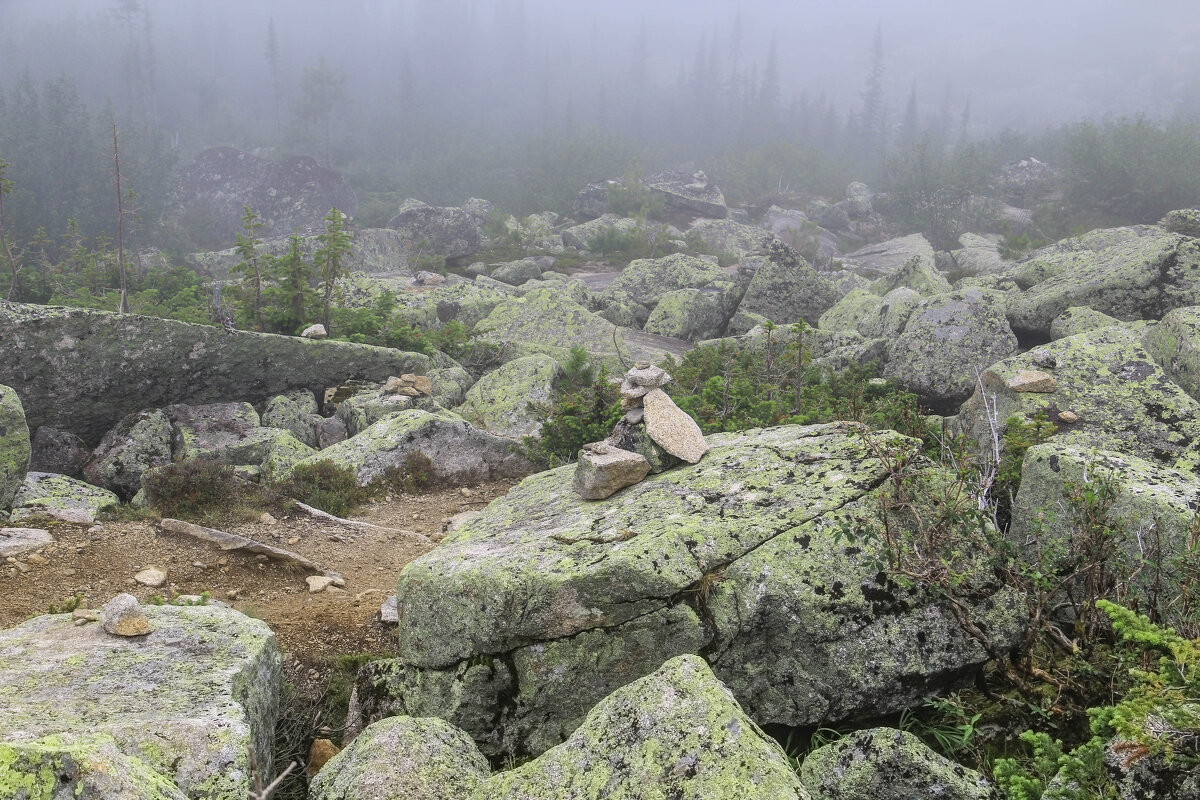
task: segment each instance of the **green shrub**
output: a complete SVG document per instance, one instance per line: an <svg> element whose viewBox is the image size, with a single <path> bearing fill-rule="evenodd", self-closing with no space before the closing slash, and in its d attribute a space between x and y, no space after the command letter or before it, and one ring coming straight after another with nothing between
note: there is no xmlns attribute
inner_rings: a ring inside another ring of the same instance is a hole
<svg viewBox="0 0 1200 800"><path fill-rule="evenodd" d="M230 513L248 498L247 484L236 476L233 465L205 457L170 464L148 471L142 480L147 502L164 516L185 519L210 519Z"/></svg>
<svg viewBox="0 0 1200 800"><path fill-rule="evenodd" d="M381 477L371 483L370 488L375 493L418 493L428 489L435 485L437 478L432 460L423 451L415 450L407 453L402 464L391 466L385 469Z"/></svg>
<svg viewBox="0 0 1200 800"><path fill-rule="evenodd" d="M340 517L367 500L367 493L358 485L355 471L351 467L338 464L328 458L300 464L293 469L291 476L281 488L290 497Z"/></svg>
<svg viewBox="0 0 1200 800"><path fill-rule="evenodd" d="M607 369L594 370L581 349L574 347L552 401L548 406L534 407L544 417L540 437L525 437L522 442L522 452L533 462L545 467L553 467L574 461L582 445L606 439L623 414L617 386L611 382Z"/></svg>

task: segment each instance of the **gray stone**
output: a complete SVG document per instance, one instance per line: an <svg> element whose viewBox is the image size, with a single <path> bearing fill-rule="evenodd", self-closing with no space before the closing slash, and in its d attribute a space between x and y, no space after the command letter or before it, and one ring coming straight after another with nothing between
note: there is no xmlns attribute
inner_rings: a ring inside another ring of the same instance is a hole
<svg viewBox="0 0 1200 800"><path fill-rule="evenodd" d="M101 626L105 632L116 636L129 637L143 636L149 634L152 628L136 597L127 593L122 593L105 603L101 609Z"/></svg>
<svg viewBox="0 0 1200 800"><path fill-rule="evenodd" d="M14 557L39 550L52 542L53 538L47 530L31 528L13 527L0 527L0 558Z"/></svg>
<svg viewBox="0 0 1200 800"><path fill-rule="evenodd" d="M695 222L687 231L688 241L697 240L703 245L702 251L737 260L741 260L751 253L761 251L775 237L760 227L740 223L730 219L703 219Z"/></svg>
<svg viewBox="0 0 1200 800"><path fill-rule="evenodd" d="M923 296L932 296L950 291L950 284L932 262L914 255L897 270L874 280L870 286L872 292L882 296L897 288L904 287L914 290Z"/></svg>
<svg viewBox="0 0 1200 800"><path fill-rule="evenodd" d="M573 204L573 214L578 218L584 220L594 219L603 215L607 209L607 191L610 181L590 182L578 193Z"/></svg>
<svg viewBox="0 0 1200 800"><path fill-rule="evenodd" d="M835 331L856 332L859 325L867 321L873 321L879 317L882 301L879 296L865 289L852 289L819 317L816 327L822 330Z"/></svg>
<svg viewBox="0 0 1200 800"><path fill-rule="evenodd" d="M711 183L703 172L690 173L670 170L657 173L646 178L644 184L649 190L662 196L668 209L675 210L710 218L723 219L729 214L723 194L717 185Z"/></svg>
<svg viewBox="0 0 1200 800"><path fill-rule="evenodd" d="M268 625L224 607L143 606L153 631L135 639L112 636L96 625L76 626L69 614L40 616L0 633L0 689L5 699L0 705L0 747L26 745L44 737L80 733L111 736L122 754L142 761L171 780L188 797L245 798L253 787L252 763L265 774L272 774L274 733L280 684L280 655Z"/></svg>
<svg viewBox="0 0 1200 800"><path fill-rule="evenodd" d="M1175 233L1194 238L1200 238L1200 208L1190 208L1170 211L1160 223L1168 232Z"/></svg>
<svg viewBox="0 0 1200 800"><path fill-rule="evenodd" d="M37 429L31 442L32 450L29 469L34 471L60 474L72 477L79 477L91 454L83 440L71 433L46 426L42 426Z"/></svg>
<svg viewBox="0 0 1200 800"><path fill-rule="evenodd" d="M451 207L432 207L416 200L407 200L401 205L397 214L388 221L387 227L399 231L407 251L414 255L441 256L450 259L465 258L479 251L482 243L482 233L476 220L463 209Z"/></svg>
<svg viewBox="0 0 1200 800"><path fill-rule="evenodd" d="M649 309L654 307L665 294L681 289L700 289L712 291L722 297L718 304L723 313L731 313L739 300L733 278L715 263L698 257L676 253L661 258L633 260L600 294L601 301L620 301L637 303Z"/></svg>
<svg viewBox="0 0 1200 800"><path fill-rule="evenodd" d="M314 324L303 329L300 336L307 339L324 339L328 337L328 333L324 325L320 324Z"/></svg>
<svg viewBox="0 0 1200 800"><path fill-rule="evenodd" d="M123 499L129 499L141 489L143 475L147 470L170 463L172 455L172 428L170 419L163 411L156 409L130 414L104 435L83 472L89 482L114 492Z"/></svg>
<svg viewBox="0 0 1200 800"><path fill-rule="evenodd" d="M922 234L917 233L868 246L842 256L842 262L846 268L864 277L875 279L893 274L901 269L915 256L923 266L932 269L935 264L934 252L932 247Z"/></svg>
<svg viewBox="0 0 1200 800"><path fill-rule="evenodd" d="M907 287L901 287L886 293L872 312L859 319L856 328L857 332L866 338L883 338L891 340L900 336L913 312L922 305L923 299L918 292Z"/></svg>
<svg viewBox="0 0 1200 800"><path fill-rule="evenodd" d="M317 426L322 423L314 394L307 390L296 390L271 398L267 403L261 416L262 426L287 430L299 441L310 447L318 447Z"/></svg>
<svg viewBox="0 0 1200 800"><path fill-rule="evenodd" d="M650 471L650 464L644 457L636 453L617 448L604 442L585 445L580 451L572 487L582 498L596 500L603 499L626 487L641 481Z"/></svg>
<svg viewBox="0 0 1200 800"><path fill-rule="evenodd" d="M540 279L543 269L531 259L523 259L516 261L494 265L489 268L489 276L497 280L514 286L518 286L532 280Z"/></svg>
<svg viewBox="0 0 1200 800"><path fill-rule="evenodd" d="M817 272L794 250L778 240L772 240L767 247L767 256L751 259L754 272L738 307L739 311L763 316L777 324L788 324L801 320L815 326L821 316L837 302L842 293Z"/></svg>
<svg viewBox="0 0 1200 800"><path fill-rule="evenodd" d="M31 454L31 442L25 413L22 402L16 391L7 386L0 385L0 510L7 509L10 505L22 482L30 464Z"/></svg>
<svg viewBox="0 0 1200 800"><path fill-rule="evenodd" d="M691 464L697 464L709 449L699 426L691 416L680 410L663 390L655 388L643 397L646 432L651 439L670 454Z"/></svg>
<svg viewBox="0 0 1200 800"><path fill-rule="evenodd" d="M626 237L637 236L643 238L649 237L649 231L637 220L606 213L598 218L562 230L561 237L562 244L567 247L574 247L585 251L599 245L599 238L610 232Z"/></svg>
<svg viewBox="0 0 1200 800"><path fill-rule="evenodd" d="M1174 310L1165 315L1159 323L1148 331L1144 340L1145 347L1170 378L1192 397L1200 401L1200 307L1188 307Z"/></svg>
<svg viewBox="0 0 1200 800"><path fill-rule="evenodd" d="M31 517L48 517L66 522L85 524L93 524L100 512L112 509L119 505L117 494L64 475L31 471L27 475L13 502L12 521L16 522Z"/></svg>
<svg viewBox="0 0 1200 800"><path fill-rule="evenodd" d="M396 597L394 594L388 596L380 606L379 614L380 622L384 624L394 625L398 623L398 618L396 602Z"/></svg>
<svg viewBox="0 0 1200 800"><path fill-rule="evenodd" d="M965 233L958 238L962 248L951 252L955 268L962 274L972 276L990 275L1004 271L1007 266L1000 254L998 244L989 238L972 233Z"/></svg>
<svg viewBox="0 0 1200 800"><path fill-rule="evenodd" d="M638 362L627 371L621 383L620 390L622 397L631 400L641 398L650 391L665 385L671 381L671 376L662 369L649 362Z"/></svg>
<svg viewBox="0 0 1200 800"><path fill-rule="evenodd" d="M353 378L382 380L392 374L427 371L431 364L427 356L380 347L244 332L161 319L99 311L0 303L0 325L5 331L4 347L0 351L0 382L12 385L24 402L31 427L47 425L76 433L90 445L130 413L177 403L198 404L236 400L259 402L291 389L321 390Z"/></svg>
<svg viewBox="0 0 1200 800"><path fill-rule="evenodd" d="M1084 306L1069 307L1052 320L1050 328L1050 340L1057 340L1089 331L1096 330L1119 324L1120 320Z"/></svg>
<svg viewBox="0 0 1200 800"><path fill-rule="evenodd" d="M677 290L663 294L649 315L643 327L647 333L692 341L708 338L719 334L725 326L726 314L722 307L721 293L689 288Z"/></svg>
<svg viewBox="0 0 1200 800"><path fill-rule="evenodd" d="M519 439L525 436L538 436L542 426L542 416L537 407L548 408L552 400L554 384L562 372L557 360L545 355L532 355L510 361L486 374L467 391L464 403L455 412L482 429L502 436Z"/></svg>

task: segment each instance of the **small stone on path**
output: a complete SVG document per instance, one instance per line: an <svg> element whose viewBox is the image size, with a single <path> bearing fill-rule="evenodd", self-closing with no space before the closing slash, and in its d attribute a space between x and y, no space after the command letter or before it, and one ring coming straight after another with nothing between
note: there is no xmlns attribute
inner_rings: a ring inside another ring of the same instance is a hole
<svg viewBox="0 0 1200 800"><path fill-rule="evenodd" d="M165 571L156 567L148 567L138 572L133 579L138 583L151 588L161 588L167 581L167 575Z"/></svg>
<svg viewBox="0 0 1200 800"><path fill-rule="evenodd" d="M319 593L327 590L333 583L333 579L327 576L310 576L305 579L308 586L309 593Z"/></svg>

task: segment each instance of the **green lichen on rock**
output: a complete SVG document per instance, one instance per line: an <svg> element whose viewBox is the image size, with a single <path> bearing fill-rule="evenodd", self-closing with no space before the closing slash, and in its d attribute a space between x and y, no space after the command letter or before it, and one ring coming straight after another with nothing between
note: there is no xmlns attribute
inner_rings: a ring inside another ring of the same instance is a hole
<svg viewBox="0 0 1200 800"><path fill-rule="evenodd" d="M900 287L885 294L872 313L860 319L857 323L856 329L863 337L894 339L902 333L908 320L914 311L922 305L923 299L918 292L907 287Z"/></svg>
<svg viewBox="0 0 1200 800"><path fill-rule="evenodd" d="M266 404L261 419L261 424L266 427L281 428L287 430L299 441L310 447L317 447L317 439L315 425L319 420L318 410L315 395L309 390L296 390L271 398Z"/></svg>
<svg viewBox="0 0 1200 800"><path fill-rule="evenodd" d="M168 464L172 459L172 424L166 413L158 409L134 412L122 419L106 433L95 450L92 458L84 469L84 475L91 483L109 489L125 499L133 497L141 489L142 477L147 470Z"/></svg>
<svg viewBox="0 0 1200 800"><path fill-rule="evenodd" d="M15 522L31 517L46 516L65 521L92 524L101 511L111 509L119 505L119 498L112 492L63 475L30 471L26 476L12 503L13 509L11 520Z"/></svg>
<svg viewBox="0 0 1200 800"><path fill-rule="evenodd" d="M950 291L950 284L937 269L933 261L917 256L913 256L894 272L876 279L870 286L871 291L877 295L883 296L896 289L903 287L911 289L923 296L932 296Z"/></svg>
<svg viewBox="0 0 1200 800"><path fill-rule="evenodd" d="M704 290L688 288L665 293L651 312L644 326L646 332L669 337L690 340L709 338L720 333L725 323L725 314L719 303L720 298Z"/></svg>
<svg viewBox="0 0 1200 800"><path fill-rule="evenodd" d="M1148 331L1145 338L1145 347L1169 376L1193 398L1200 399L1200 307L1193 306L1174 310L1165 315L1159 323Z"/></svg>
<svg viewBox="0 0 1200 800"><path fill-rule="evenodd" d="M40 616L0 633L0 734L6 744L27 743L46 736L84 731L111 736L122 753L139 759L170 778L188 797L243 800L251 787L251 757L259 770L270 774L280 679L280 658L273 633L263 623L226 608L212 607L144 606L153 632L137 640L109 635L98 625L76 627L69 615Z"/></svg>
<svg viewBox="0 0 1200 800"><path fill-rule="evenodd" d="M990 442L992 433L985 404L994 404L992 412L1001 425L1013 415L1029 419L1041 411L1059 426L1054 440L1086 448L1095 447L1133 455L1186 471L1200 465L1200 404L1174 383L1141 344L1145 325L1125 324L1086 332L1049 343L1034 352L1017 355L992 365L981 374L982 389L978 388L961 408L959 418L965 432L980 442ZM1034 359L1044 361L1044 355L1054 359L1055 367L1049 370L1058 385L1051 393L1016 392L1007 386L1018 371L1042 369ZM1079 420L1069 425L1057 421L1060 411L1075 413Z"/></svg>
<svg viewBox="0 0 1200 800"><path fill-rule="evenodd" d="M91 445L123 417L136 411L179 403L198 404L236 400L258 402L292 389L322 390L353 378L382 381L392 374L426 373L432 364L426 355L344 342L262 334L141 316L82 309L15 304L0 301L0 328L4 328L4 346L0 350L0 382L16 387L24 400L30 428L46 425L75 433Z"/></svg>
<svg viewBox="0 0 1200 800"><path fill-rule="evenodd" d="M250 460L245 463L259 467L262 479L269 483L282 481L290 474L295 465L306 459L313 457L317 451L296 439L289 431L271 428L260 429L264 446L262 456L257 462ZM238 460L230 463L243 463Z"/></svg>
<svg viewBox="0 0 1200 800"><path fill-rule="evenodd" d="M1079 263L1008 298L1008 318L1015 332L1037 336L1048 335L1053 320L1070 307L1085 306L1122 320L1158 319L1174 308L1200 304L1200 241L1169 233L1155 226L1133 228L1136 235L1122 239L1102 249L1081 253Z"/></svg>
<svg viewBox="0 0 1200 800"><path fill-rule="evenodd" d="M1149 226L1134 226L1092 230L1078 237L1069 238L1041 248L1027 256L1013 266L1011 271L1018 285L1024 290L1052 278L1090 267L1096 262L1097 256L1110 248L1131 245L1144 236L1155 233Z"/></svg>
<svg viewBox="0 0 1200 800"><path fill-rule="evenodd" d="M581 800L604 797L613 800L651 800L721 798L748 800L809 800L781 748L755 725L724 686L714 678L702 659L682 655L667 662L654 673L612 693L593 708L580 728L564 743L514 770L497 774L483 783L470 800L499 797L515 800Z"/></svg>
<svg viewBox="0 0 1200 800"><path fill-rule="evenodd" d="M0 510L8 508L21 484L28 469L31 456L30 432L21 400L14 389L0 384Z"/></svg>
<svg viewBox="0 0 1200 800"><path fill-rule="evenodd" d="M891 341L884 377L894 379L933 409L953 407L967 398L976 384L979 371L1017 352L1017 341L1005 318L1005 296L999 292L969 288L930 297L911 312L901 335Z"/></svg>
<svg viewBox="0 0 1200 800"><path fill-rule="evenodd" d="M541 416L536 409L537 403L547 408L551 401L554 384L561 371L557 360L545 355L534 355L513 360L486 374L466 392L465 402L455 410L464 418L487 431L503 436L517 438L538 434L541 428ZM535 409L530 411L530 404L535 404Z"/></svg>
<svg viewBox="0 0 1200 800"><path fill-rule="evenodd" d="M1200 208L1190 208L1169 211L1160 223L1167 231L1194 238L1200 238Z"/></svg>
<svg viewBox="0 0 1200 800"><path fill-rule="evenodd" d="M532 259L521 259L515 261L491 265L489 269L489 277L512 286L519 286L531 280L540 279L542 272L542 267Z"/></svg>
<svg viewBox="0 0 1200 800"><path fill-rule="evenodd" d="M1082 333L1119 324L1120 320L1085 306L1069 307L1051 321L1050 332L1050 340L1056 340Z"/></svg>
<svg viewBox="0 0 1200 800"><path fill-rule="evenodd" d="M813 325L836 303L841 293L825 276L815 270L793 250L776 241L768 246L768 256L746 258L739 269L753 270L753 274L738 307L741 312L761 315L778 324L788 324L801 320Z"/></svg>
<svg viewBox="0 0 1200 800"><path fill-rule="evenodd" d="M232 450L242 449L249 435L260 427L260 416L250 403L233 402L196 405L172 405L162 409L172 423L172 445L173 457L177 460L189 460L199 458L222 460L228 459ZM253 463L239 455L240 460L230 463Z"/></svg>
<svg viewBox="0 0 1200 800"><path fill-rule="evenodd" d="M932 751L913 734L892 728L872 728L851 733L810 753L801 765L800 779L814 800L910 800L914 798L952 798L956 800L998 800L999 794L995 786L977 772L962 766Z"/></svg>
<svg viewBox="0 0 1200 800"><path fill-rule="evenodd" d="M342 751L327 762L310 786L308 797L312 800L348 800L352 798L417 798L424 800L466 800L490 774L490 766L468 735L440 719L398 716L382 720L365 729Z"/></svg>
<svg viewBox="0 0 1200 800"><path fill-rule="evenodd" d="M730 219L702 219L695 222L688 230L689 241L694 238L704 245L703 251L740 260L749 253L765 246L774 235L761 227L741 223Z"/></svg>
<svg viewBox="0 0 1200 800"><path fill-rule="evenodd" d="M822 330L835 331L856 331L859 324L877 314L881 305L881 298L872 292L862 289L852 289L819 317L817 327Z"/></svg>
<svg viewBox="0 0 1200 800"><path fill-rule="evenodd" d="M124 755L110 736L80 733L66 736L49 736L35 741L17 743L0 741L0 796L12 800L61 800L68 797L78 800L186 800L186 796L171 780L138 758Z"/></svg>
<svg viewBox="0 0 1200 800"><path fill-rule="evenodd" d="M734 279L713 261L689 255L677 253L660 258L634 260L604 289L600 296L601 301L631 301L652 309L666 293L686 288L710 290L722 297L721 308L731 314L738 298L731 295L735 290Z"/></svg>

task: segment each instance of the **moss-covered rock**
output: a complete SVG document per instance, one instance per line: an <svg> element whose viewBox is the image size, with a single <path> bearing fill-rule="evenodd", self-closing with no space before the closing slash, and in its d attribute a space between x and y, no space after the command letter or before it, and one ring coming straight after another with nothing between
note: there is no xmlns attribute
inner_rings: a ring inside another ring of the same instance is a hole
<svg viewBox="0 0 1200 800"><path fill-rule="evenodd" d="M982 384L961 408L959 419L965 432L983 444L993 439L984 397L1001 425L1014 414L1029 419L1041 411L1057 424L1056 441L1130 454L1185 471L1195 469L1200 463L1197 441L1200 436L1200 405L1172 381L1142 345L1143 325L1120 325L1091 331L1055 341L1032 352L1014 356L992 365L981 374ZM1009 385L1019 371L1042 369L1034 360L1045 361L1048 356L1056 365L1050 372L1056 380L1056 390L1049 393L1016 392ZM1068 411L1077 415L1077 421L1068 425L1059 421L1059 413Z"/></svg>
<svg viewBox="0 0 1200 800"><path fill-rule="evenodd" d="M845 295L834 305L821 315L816 326L820 329L831 331L847 331L856 332L859 324L877 315L881 306L880 296L864 289L853 289Z"/></svg>
<svg viewBox="0 0 1200 800"><path fill-rule="evenodd" d="M720 296L700 289L681 289L664 294L651 312L644 326L646 332L658 335L694 341L718 335L725 326L725 315L720 304Z"/></svg>
<svg viewBox="0 0 1200 800"><path fill-rule="evenodd" d="M1195 399L1200 399L1200 307L1187 307L1173 310L1164 316L1158 324L1147 331L1145 338L1146 348L1171 379Z"/></svg>
<svg viewBox="0 0 1200 800"><path fill-rule="evenodd" d="M837 302L842 292L821 274L817 272L793 250L774 240L768 247L768 256L748 259L742 263L742 269L753 269L753 275L738 307L741 312L761 315L778 324L787 324L801 320L813 325Z"/></svg>
<svg viewBox="0 0 1200 800"><path fill-rule="evenodd" d="M312 800L371 800L375 798L419 798L423 800L466 800L490 774L490 766L468 735L440 719L397 716L382 720L365 729L343 750L328 761L310 785L308 797Z"/></svg>
<svg viewBox="0 0 1200 800"><path fill-rule="evenodd" d="M883 338L891 340L901 335L912 313L922 305L923 297L916 291L907 287L900 287L889 292L883 296L882 302L878 302L873 312L859 319L856 329L865 338Z"/></svg>
<svg viewBox="0 0 1200 800"><path fill-rule="evenodd" d="M437 410L429 398L418 398L386 392L381 388L369 388L357 392L343 400L337 406L336 417L344 424L349 437L355 436L378 422L395 416L404 411L416 409L433 411Z"/></svg>
<svg viewBox="0 0 1200 800"><path fill-rule="evenodd" d="M939 272L933 262L914 255L897 270L881 277L871 283L870 288L873 293L883 296L898 288L909 288L926 297L941 294L950 291L950 285L946 278Z"/></svg>
<svg viewBox="0 0 1200 800"><path fill-rule="evenodd" d="M773 800L808 800L782 749L747 717L729 691L716 680L702 659L685 655L664 663L656 672L610 694L590 712L581 727L562 744L514 770L499 773L484 782L470 800L499 797L515 800L587 800L600 797L616 800L654 800L670 798L735 798Z"/></svg>
<svg viewBox="0 0 1200 800"><path fill-rule="evenodd" d="M119 504L119 498L112 492L63 475L38 472L28 472L12 503L13 509L11 520L15 522L31 517L44 516L69 522L89 524L95 521L98 514Z"/></svg>
<svg viewBox="0 0 1200 800"><path fill-rule="evenodd" d="M465 402L455 410L463 418L485 430L505 437L518 438L539 434L541 427L541 417L537 411L529 409L530 404L548 405L551 400L554 384L561 371L557 361L546 355L534 355L513 360L486 374L466 392Z"/></svg>
<svg viewBox="0 0 1200 800"><path fill-rule="evenodd" d="M137 639L107 635L99 625L75 626L69 614L41 616L0 633L0 746L24 746L48 736L82 733L111 736L120 752L167 776L187 797L238 800L246 797L252 785L252 764L270 776L280 680L280 659L274 636L264 623L227 608L207 607L144 606L153 632Z"/></svg>
<svg viewBox="0 0 1200 800"><path fill-rule="evenodd" d="M730 219L703 219L695 222L687 231L689 239L694 238L704 245L703 251L740 260L749 253L765 246L774 237L771 233L760 227L740 223Z"/></svg>
<svg viewBox="0 0 1200 800"><path fill-rule="evenodd" d="M722 297L721 306L724 313L731 314L738 301L733 278L713 261L689 255L676 253L661 258L633 260L599 295L602 301L630 301L652 309L666 293L687 288L708 290Z"/></svg>
<svg viewBox="0 0 1200 800"><path fill-rule="evenodd" d="M143 475L147 470L170 463L172 458L172 427L170 419L162 410L153 409L129 414L106 433L84 469L84 475L89 482L114 492L124 499L132 498L141 488Z"/></svg>
<svg viewBox="0 0 1200 800"><path fill-rule="evenodd" d="M446 408L452 408L461 404L465 398L466 393L473 385L475 380L468 371L459 365L453 365L432 370L428 374L432 387L432 398L440 406Z"/></svg>
<svg viewBox="0 0 1200 800"><path fill-rule="evenodd" d="M44 424L75 433L91 445L128 413L177 403L198 404L237 400L260 402L290 389L305 388L316 392L353 378L384 380L390 375L426 373L431 364L426 356L391 349L331 341L253 333L128 314L8 303L0 300L0 328L4 329L4 346L0 350L0 382L12 386L22 398L31 429Z"/></svg>
<svg viewBox="0 0 1200 800"><path fill-rule="evenodd" d="M968 397L976 384L978 372L1016 352L1017 341L1005 318L1004 294L988 290L966 289L933 296L911 311L902 334L891 342L883 376L894 379L933 409L943 409L955 407Z"/></svg>
<svg viewBox="0 0 1200 800"><path fill-rule="evenodd" d="M873 728L853 732L812 752L805 758L800 770L801 781L814 800L911 800L915 798L944 798L958 800L998 800L999 794L995 786L980 774L933 752L913 734L892 728Z"/></svg>
<svg viewBox="0 0 1200 800"><path fill-rule="evenodd" d="M14 389L0 384L0 510L8 509L29 467L31 456L30 432L21 400Z"/></svg>
<svg viewBox="0 0 1200 800"><path fill-rule="evenodd" d="M421 452L432 460L434 476L458 483L516 477L528 474L532 467L515 449L512 440L477 429L455 414L446 410L429 411L409 409L374 423L349 439L332 445L299 463L307 463L327 459L355 470L359 484L364 486L382 477L389 468L402 468L409 453Z"/></svg>
<svg viewBox="0 0 1200 800"><path fill-rule="evenodd" d="M1026 256L1012 266L1010 271L1020 288L1027 289L1051 278L1091 266L1099 254L1111 248L1134 244L1145 235L1152 235L1159 233L1149 226L1134 226L1092 230L1078 237L1069 238L1041 248Z"/></svg>
<svg viewBox="0 0 1200 800"><path fill-rule="evenodd" d="M316 399L312 392L305 390L296 390L272 398L267 402L261 417L262 426L284 429L288 431L299 441L310 447L317 447L316 427L320 420Z"/></svg>
<svg viewBox="0 0 1200 800"><path fill-rule="evenodd" d="M1043 337L1048 335L1052 321L1071 306L1085 306L1123 320L1158 319L1174 308L1200 304L1200 241L1169 233L1153 225L1131 229L1135 235L1128 235L1101 249L1077 252L1067 268L1008 299L1009 322L1018 334Z"/></svg>
<svg viewBox="0 0 1200 800"><path fill-rule="evenodd" d="M1190 208L1170 211L1160 223L1167 231L1194 238L1200 238L1200 208Z"/></svg>
<svg viewBox="0 0 1200 800"><path fill-rule="evenodd" d="M170 779L138 758L123 754L110 736L81 733L51 736L30 742L13 743L0 741L0 796L14 800L58 800L69 797L75 800L186 800L186 796Z"/></svg>
<svg viewBox="0 0 1200 800"><path fill-rule="evenodd" d="M1068 308L1052 320L1050 328L1050 340L1056 340L1118 324L1120 320L1085 306L1077 306Z"/></svg>

